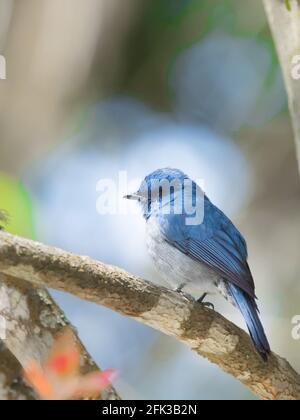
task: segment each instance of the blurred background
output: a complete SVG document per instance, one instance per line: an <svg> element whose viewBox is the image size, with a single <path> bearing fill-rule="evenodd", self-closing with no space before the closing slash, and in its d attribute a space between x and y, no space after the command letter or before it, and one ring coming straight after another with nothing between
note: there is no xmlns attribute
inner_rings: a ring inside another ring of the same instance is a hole
<svg viewBox="0 0 300 420"><path fill-rule="evenodd" d="M291 339L292 317L300 312L299 254L300 242L300 186L286 96L280 71L261 1L212 0L0 0L0 53L6 57L7 80L0 80L0 206L10 213L9 231L117 265L157 283L161 281L147 255L144 237L144 223L139 213L102 215L96 211L97 183L102 178L118 179L118 171L127 171L129 179L141 178L154 169L167 166L178 167L194 178L203 179L206 192L235 222L247 239L252 270L255 278L262 316L273 350L285 357L300 371L300 342ZM146 399L254 399L253 395L241 384L172 339L108 310L53 291L54 296L78 330L80 336L100 366L120 369L120 378L116 386L123 398ZM241 316L222 299L214 298L216 309L244 328Z"/></svg>

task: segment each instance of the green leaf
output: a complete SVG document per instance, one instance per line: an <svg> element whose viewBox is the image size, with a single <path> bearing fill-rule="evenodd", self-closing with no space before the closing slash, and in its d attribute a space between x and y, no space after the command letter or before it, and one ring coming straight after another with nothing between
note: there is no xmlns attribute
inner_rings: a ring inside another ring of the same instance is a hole
<svg viewBox="0 0 300 420"><path fill-rule="evenodd" d="M23 184L19 180L2 173L0 173L0 210L6 212L3 214L7 215L7 223L2 223L8 232L29 238L34 239L33 214L31 199Z"/></svg>
<svg viewBox="0 0 300 420"><path fill-rule="evenodd" d="M288 11L291 11L291 7L290 0L285 0L285 4Z"/></svg>

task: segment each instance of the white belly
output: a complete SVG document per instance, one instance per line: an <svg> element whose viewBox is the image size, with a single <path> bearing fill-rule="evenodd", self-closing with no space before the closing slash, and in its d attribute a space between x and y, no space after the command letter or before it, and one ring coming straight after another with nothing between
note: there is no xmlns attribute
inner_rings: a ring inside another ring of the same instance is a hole
<svg viewBox="0 0 300 420"><path fill-rule="evenodd" d="M152 217L147 221L147 246L149 253L153 260L155 265L165 280L174 290L183 284L186 284L184 291L194 295L196 294L200 296L204 293L215 293L218 291L215 284L219 282L220 278L215 272L205 265L192 259L171 245L168 244L162 237L156 218Z"/></svg>

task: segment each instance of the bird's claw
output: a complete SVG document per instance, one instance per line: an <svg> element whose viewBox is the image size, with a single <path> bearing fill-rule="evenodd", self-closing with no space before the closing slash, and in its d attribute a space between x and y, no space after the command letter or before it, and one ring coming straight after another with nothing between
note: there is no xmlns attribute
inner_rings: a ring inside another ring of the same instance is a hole
<svg viewBox="0 0 300 420"><path fill-rule="evenodd" d="M215 308L214 304L213 304L209 302L198 302L205 307L210 309L214 311L215 309Z"/></svg>
<svg viewBox="0 0 300 420"><path fill-rule="evenodd" d="M215 308L213 304L209 302L204 302L205 297L206 299L207 293L204 293L197 301L197 302L205 307L209 308L210 309L215 310Z"/></svg>
<svg viewBox="0 0 300 420"><path fill-rule="evenodd" d="M181 296L187 300L193 300L193 298L190 294L186 293L180 288L179 288L175 290L177 293L181 295Z"/></svg>

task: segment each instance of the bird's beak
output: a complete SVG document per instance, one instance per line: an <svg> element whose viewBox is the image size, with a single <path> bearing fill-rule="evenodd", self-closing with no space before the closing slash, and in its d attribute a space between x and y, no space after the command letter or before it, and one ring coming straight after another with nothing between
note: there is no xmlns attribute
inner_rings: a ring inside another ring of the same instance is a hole
<svg viewBox="0 0 300 420"><path fill-rule="evenodd" d="M140 196L136 193L132 194L129 194L124 196L123 198L130 200L139 200L140 198Z"/></svg>

